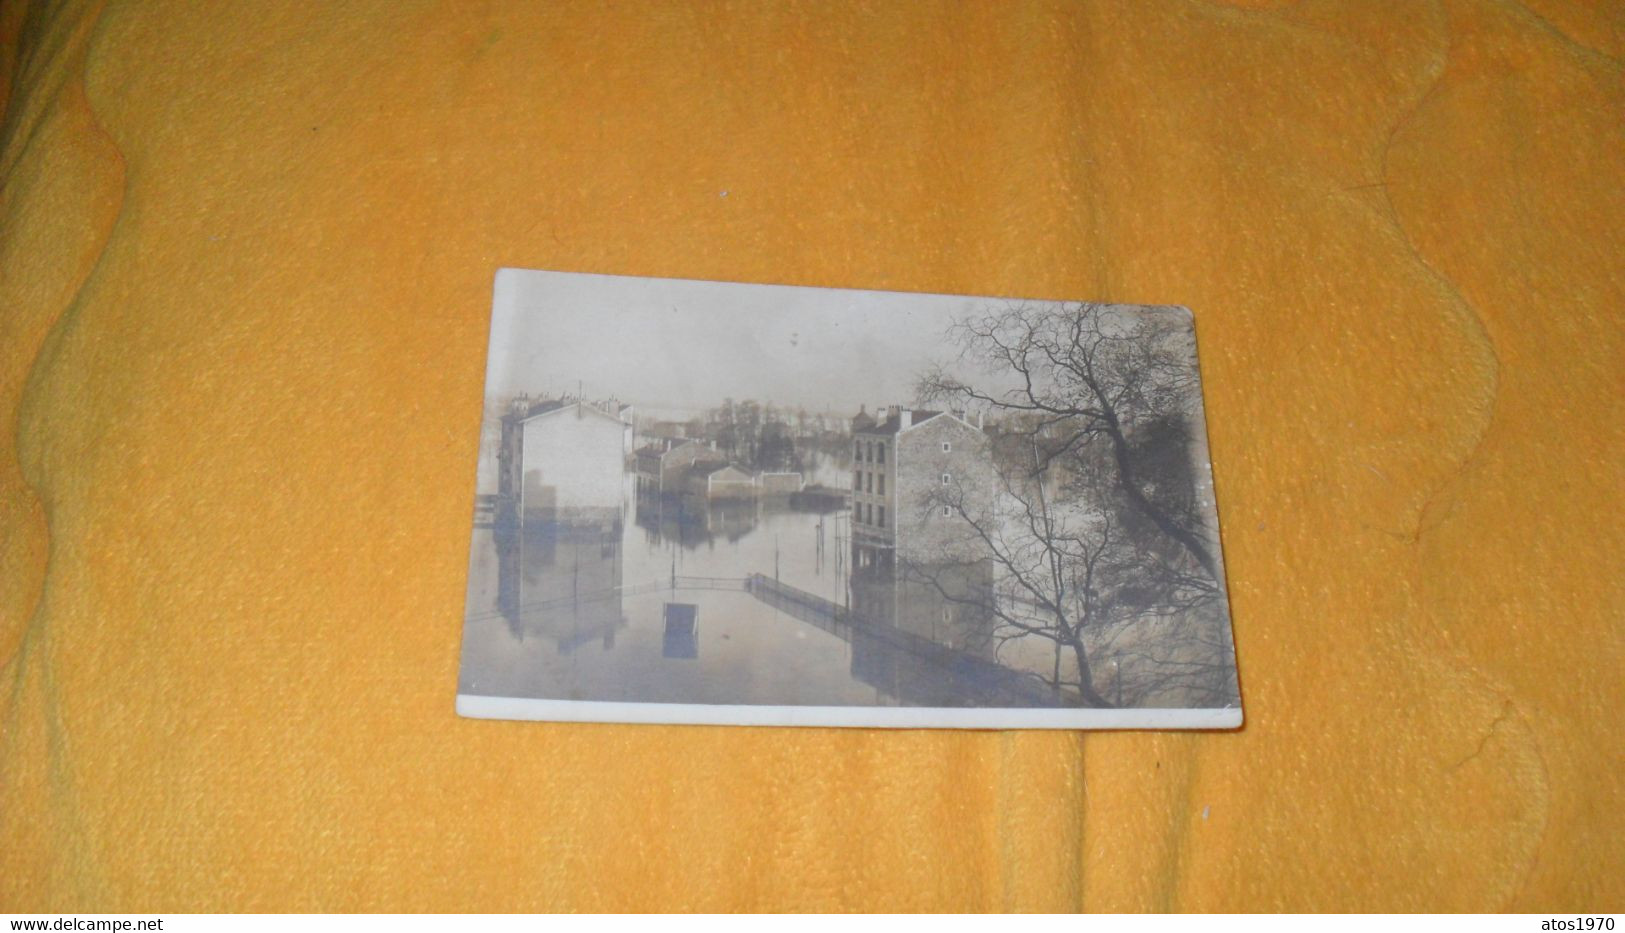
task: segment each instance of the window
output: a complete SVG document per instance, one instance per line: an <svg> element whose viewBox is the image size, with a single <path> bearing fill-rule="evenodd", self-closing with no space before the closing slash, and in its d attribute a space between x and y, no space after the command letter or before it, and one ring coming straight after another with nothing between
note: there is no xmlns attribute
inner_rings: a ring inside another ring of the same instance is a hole
<svg viewBox="0 0 1625 933"><path fill-rule="evenodd" d="M854 448L854 460L861 462L863 459L863 442L861 441L855 441Z"/></svg>
<svg viewBox="0 0 1625 933"><path fill-rule="evenodd" d="M873 514L873 506L870 504L864 504L865 519L865 523L872 524Z"/></svg>
<svg viewBox="0 0 1625 933"><path fill-rule="evenodd" d="M951 452L951 444L946 441L942 443L942 452Z"/></svg>
<svg viewBox="0 0 1625 933"><path fill-rule="evenodd" d="M886 511L884 506L878 507L877 525L882 528L886 527Z"/></svg>
<svg viewBox="0 0 1625 933"><path fill-rule="evenodd" d="M877 494L884 495L885 493L885 474L877 474Z"/></svg>
<svg viewBox="0 0 1625 933"><path fill-rule="evenodd" d="M852 487L854 491L859 491L862 487L862 475L861 471L855 470L854 473Z"/></svg>
<svg viewBox="0 0 1625 933"><path fill-rule="evenodd" d="M874 490L874 473L871 472L866 475L866 492L872 493Z"/></svg>
<svg viewBox="0 0 1625 933"><path fill-rule="evenodd" d="M944 505L942 508L942 516L947 517L951 515L951 510L950 506Z"/></svg>
<svg viewBox="0 0 1625 933"><path fill-rule="evenodd" d="M877 446L877 462L883 464L885 463L886 448L886 443L882 442Z"/></svg>
<svg viewBox="0 0 1625 933"><path fill-rule="evenodd" d="M943 473L941 476L942 485L950 485L951 481L951 475L948 473Z"/></svg>

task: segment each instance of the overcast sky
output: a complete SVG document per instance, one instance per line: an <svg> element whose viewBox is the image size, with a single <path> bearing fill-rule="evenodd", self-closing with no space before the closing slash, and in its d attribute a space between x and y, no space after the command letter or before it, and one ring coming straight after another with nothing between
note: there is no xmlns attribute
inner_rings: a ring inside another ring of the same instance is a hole
<svg viewBox="0 0 1625 933"><path fill-rule="evenodd" d="M649 410L697 410L714 407L728 396L846 414L865 404L911 403L916 374L932 360L951 358L957 350L944 342L943 333L954 318L990 306L991 299L510 270L500 273L496 287L487 396L574 393L579 382L587 398L615 397Z"/></svg>

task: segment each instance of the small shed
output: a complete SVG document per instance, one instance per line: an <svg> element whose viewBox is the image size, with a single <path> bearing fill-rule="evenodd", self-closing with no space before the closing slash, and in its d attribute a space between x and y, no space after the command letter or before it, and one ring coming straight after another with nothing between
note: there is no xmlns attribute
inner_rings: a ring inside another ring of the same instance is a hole
<svg viewBox="0 0 1625 933"><path fill-rule="evenodd" d="M706 474L705 485L705 495L709 499L748 498L754 496L756 492L755 482L750 474L731 464L714 469Z"/></svg>

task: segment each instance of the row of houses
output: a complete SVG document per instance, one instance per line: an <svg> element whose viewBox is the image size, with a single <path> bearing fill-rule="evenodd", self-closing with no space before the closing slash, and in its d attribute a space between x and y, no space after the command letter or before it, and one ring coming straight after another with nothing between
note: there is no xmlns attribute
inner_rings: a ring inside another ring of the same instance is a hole
<svg viewBox="0 0 1625 933"><path fill-rule="evenodd" d="M731 462L709 442L700 440L677 440L669 443L657 442L648 444L636 450L634 461L637 491L641 495L686 495L714 499L750 498L759 496L792 495L803 490L803 476L798 472L749 472Z"/></svg>
<svg viewBox="0 0 1625 933"><path fill-rule="evenodd" d="M732 462L708 440L663 438L631 450L634 418L631 406L565 398L536 401L519 399L503 418L499 455L498 498L526 518L571 521L619 516L628 468L634 470L638 495L695 496L710 500L794 495L803 491L804 477L798 472L752 472ZM850 503L854 543L882 561L901 549L913 556L950 556L965 543L968 519L990 512L995 498L996 479L990 441L981 424L961 412L918 410L892 405L870 414L866 407L850 420L853 464Z"/></svg>

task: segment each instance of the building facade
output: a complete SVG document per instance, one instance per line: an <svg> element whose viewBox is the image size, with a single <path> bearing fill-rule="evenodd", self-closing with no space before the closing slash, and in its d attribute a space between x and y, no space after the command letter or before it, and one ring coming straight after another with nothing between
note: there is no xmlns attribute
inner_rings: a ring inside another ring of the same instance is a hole
<svg viewBox="0 0 1625 933"><path fill-rule="evenodd" d="M982 557L982 543L973 522L991 528L997 481L988 438L980 426L954 413L890 407L872 419L864 411L853 421L852 519L855 568L891 563L898 558L924 564Z"/></svg>
<svg viewBox="0 0 1625 933"><path fill-rule="evenodd" d="M557 401L533 406L525 415L512 417L513 429L505 448L518 455L506 471L517 481L514 493L519 513L527 521L595 521L618 518L622 508L625 461L624 449L626 425L619 417L584 402Z"/></svg>
<svg viewBox="0 0 1625 933"><path fill-rule="evenodd" d="M707 466L714 468L726 465L726 458L707 443L690 439L664 450L660 444L651 444L639 449L636 455L637 487L640 495L679 495L684 491L688 475Z"/></svg>

